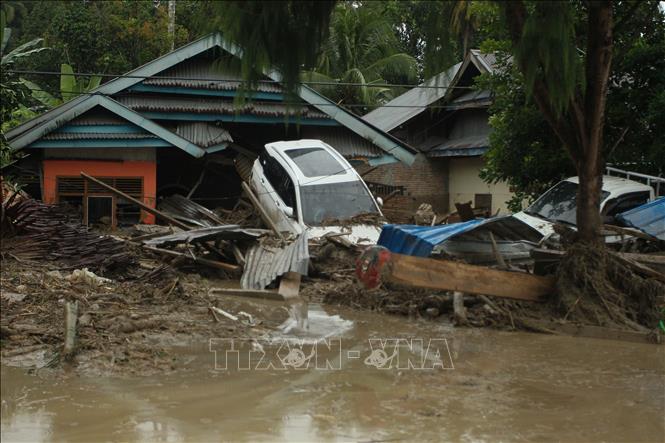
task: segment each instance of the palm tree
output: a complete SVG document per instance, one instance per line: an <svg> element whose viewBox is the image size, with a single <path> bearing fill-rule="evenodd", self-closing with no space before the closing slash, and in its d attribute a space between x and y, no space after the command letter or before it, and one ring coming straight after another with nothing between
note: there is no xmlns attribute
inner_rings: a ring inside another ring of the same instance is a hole
<svg viewBox="0 0 665 443"><path fill-rule="evenodd" d="M412 83L418 80L418 65L415 58L401 51L400 43L390 24L376 7L359 6L345 2L337 5L331 21L328 38L324 43L315 69L304 72L302 77L305 81L327 83L326 85L314 85L319 91L340 103L359 104L371 107L384 103L393 98L394 88L379 86L389 83Z"/></svg>

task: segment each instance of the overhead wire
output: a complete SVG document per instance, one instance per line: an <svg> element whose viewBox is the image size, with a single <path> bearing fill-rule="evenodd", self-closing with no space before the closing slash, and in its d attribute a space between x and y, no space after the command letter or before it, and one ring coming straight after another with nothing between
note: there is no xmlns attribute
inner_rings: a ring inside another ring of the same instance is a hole
<svg viewBox="0 0 665 443"><path fill-rule="evenodd" d="M302 80L298 83L306 85L341 86L378 87L398 88L421 89L473 89L473 86L447 86L416 84L367 83L353 82L321 81L310 81ZM98 77L117 78L153 79L162 80L179 80L194 81L217 82L248 84L245 80L239 79L208 78L194 77L170 76L148 76L144 75L89 73L83 72L74 72L63 75L69 75L89 77L98 76ZM24 70L16 70L8 69L4 72L18 74L47 75L62 76L62 72L52 71ZM257 80L253 83L279 84L280 82L273 80Z"/></svg>

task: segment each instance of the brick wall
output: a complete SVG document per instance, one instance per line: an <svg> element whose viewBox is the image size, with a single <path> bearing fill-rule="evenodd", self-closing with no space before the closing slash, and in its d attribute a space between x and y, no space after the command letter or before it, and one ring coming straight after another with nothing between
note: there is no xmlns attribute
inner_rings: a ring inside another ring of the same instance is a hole
<svg viewBox="0 0 665 443"><path fill-rule="evenodd" d="M421 203L430 203L436 212L447 212L449 199L448 178L448 159L429 159L422 154L418 154L414 163L410 166L400 163L396 163L380 166L363 177L366 181L398 186L404 186L406 190L405 195L388 202L387 207L409 211L415 211ZM368 170L369 166L364 165L356 169L361 174Z"/></svg>

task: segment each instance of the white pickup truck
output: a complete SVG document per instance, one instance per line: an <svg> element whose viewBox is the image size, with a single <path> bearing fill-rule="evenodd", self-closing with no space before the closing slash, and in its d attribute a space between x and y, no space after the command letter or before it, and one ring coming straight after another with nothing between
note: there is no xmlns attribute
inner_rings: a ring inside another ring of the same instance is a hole
<svg viewBox="0 0 665 443"><path fill-rule="evenodd" d="M310 238L317 238L329 233L345 233L348 240L357 244L376 244L381 230L379 226L343 222L361 214L371 214L382 215L379 205L360 176L344 157L327 144L319 140L299 140L295 141L282 141L266 144L264 149L253 164L250 185L276 226L278 230L299 234L307 229Z"/></svg>
<svg viewBox="0 0 665 443"><path fill-rule="evenodd" d="M543 194L526 209L512 215L468 222L468 226L448 236L442 235L441 240L432 250L432 254L445 254L461 258L473 263L489 264L495 261L496 256L493 251L492 236L499 251L504 258L517 262L530 260L529 251L539 245L543 239L553 234L555 223L561 223L575 228L576 220L578 177L571 177L560 182ZM615 216L621 213L642 205L654 199L656 195L652 186L627 179L604 174L600 208L603 221L608 224L616 224ZM605 238L607 242L618 241L619 236ZM656 177L651 178L658 180L663 180Z"/></svg>

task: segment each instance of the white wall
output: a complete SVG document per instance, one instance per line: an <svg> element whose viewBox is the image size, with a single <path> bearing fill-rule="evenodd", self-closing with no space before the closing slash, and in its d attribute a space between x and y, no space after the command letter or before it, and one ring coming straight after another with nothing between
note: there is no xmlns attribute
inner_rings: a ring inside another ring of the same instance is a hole
<svg viewBox="0 0 665 443"><path fill-rule="evenodd" d="M459 158L451 158L449 165L449 202L450 212L455 211L454 203L463 203L471 201L473 206L475 194L492 194L492 214L496 213L497 209L501 209L499 214L509 214L506 203L513 195L509 190L508 185L504 182L490 185L485 182L479 177L479 173L484 164L482 157L461 157Z"/></svg>

